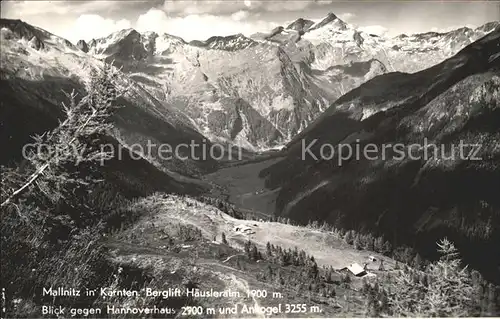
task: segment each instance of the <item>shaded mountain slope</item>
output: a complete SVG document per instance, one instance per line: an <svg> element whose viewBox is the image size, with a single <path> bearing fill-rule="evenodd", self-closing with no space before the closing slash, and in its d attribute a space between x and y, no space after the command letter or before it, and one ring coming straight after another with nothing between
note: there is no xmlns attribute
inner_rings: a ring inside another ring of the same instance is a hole
<svg viewBox="0 0 500 319"><path fill-rule="evenodd" d="M314 23L313 21L301 18L299 18L285 28L287 29L291 29L300 32L306 32Z"/></svg>
<svg viewBox="0 0 500 319"><path fill-rule="evenodd" d="M213 37L204 42L192 42L188 44L169 35L159 35L147 33L140 35L132 42L126 40L134 31L126 30L113 34L106 38L96 40L88 53L100 59L120 61L125 71L135 80L140 83L158 99L166 101L188 117L196 128L213 141L231 142L252 150L266 149L277 145L288 139L324 109L326 105L340 95L329 89L329 78L315 78L304 66L295 64L284 50L272 45L256 42L240 35L225 37ZM248 120L259 119L255 122L247 122L248 137L240 137L236 141L230 132L238 130L239 120L224 121L212 123L211 120L219 118L218 112L224 109L229 100L236 105L240 99L245 100ZM147 56L137 59L132 55L123 52L148 52ZM146 47L155 48L148 51Z"/></svg>
<svg viewBox="0 0 500 319"><path fill-rule="evenodd" d="M261 175L267 178L267 187L272 189L280 187L276 208L278 214L303 222L310 220L325 220L340 227L369 230L389 236L394 243L414 245L422 254L432 257L431 247L438 238L447 235L460 245L467 262L481 269L491 278L499 278L500 258L492 259L492 251L498 252L497 244L500 238L500 203L496 194L500 186L500 112L499 108L500 72L500 27L495 31L462 50L455 56L429 69L413 74L395 73L379 76L341 97L311 125L288 144L285 159L262 171ZM413 152L421 156L414 160L408 158L398 159L393 147L388 149L384 158L381 152L383 146L401 144L406 153L413 143L424 145L425 138L428 144L444 145L445 152L425 156L423 149ZM351 157L339 163L338 144L359 145L361 150L368 144L375 144L378 150L373 161L362 154L359 158ZM482 144L476 156L483 158L477 161L455 157L450 158L451 147L461 144ZM332 158L320 156L321 145L333 145L337 153ZM303 145L308 146L315 138L319 140L310 149L314 156L308 153L302 158ZM362 115L367 112L374 114L367 118Z"/></svg>
<svg viewBox="0 0 500 319"><path fill-rule="evenodd" d="M465 28L446 33L431 33L391 37L368 34L344 22L331 12L318 23L301 18L286 27L280 26L267 33L256 34L249 37L238 34L223 37L215 36L203 41L192 41L188 43L182 39L171 35L151 32L140 33L132 29L122 30L104 38L92 40L88 45L89 55L108 61L114 60L136 81L140 83L158 99L169 103L185 115L196 129L213 141L239 145L251 151L261 151L282 146L319 116L331 103L344 94L376 76L390 71L411 72L419 71L450 57L463 47L492 30L496 24L488 24L474 30ZM230 99L235 106L241 98L249 108L247 118L259 118L256 123L247 123L247 136L239 135L237 141L231 132L238 131L241 124L240 118L231 116L213 123ZM270 135L270 126L275 129ZM249 116L250 112L260 116Z"/></svg>
<svg viewBox="0 0 500 319"><path fill-rule="evenodd" d="M23 160L22 154L23 146L33 142L32 136L51 130L56 127L63 114L59 101L63 101L67 98L62 94L50 95L42 94L43 90L50 90L54 88L69 90L80 87L77 83L72 83L65 79L53 79L47 78L42 82L32 82L19 79L13 81L1 80L0 92L3 98L1 104L1 142L4 150L0 159L1 165L9 165ZM108 136L101 140L101 144L110 144L115 151L115 157L99 169L105 178L108 192L115 192L127 198L146 196L157 191L197 195L208 191L210 185L191 179L183 178L165 169L166 165L160 165L156 162L152 162L136 153L125 148L122 140L118 141L116 137ZM128 113L127 108L121 108L115 116L115 124L131 133L135 126L127 126L118 119L129 115L138 117L154 123L155 118L145 113ZM141 122L135 124L137 132L141 126ZM175 137L169 137L170 141L175 141ZM180 171L185 174L190 171L184 170ZM157 124L164 126L164 121ZM183 135L179 134L178 139ZM53 100L46 97L50 96Z"/></svg>
<svg viewBox="0 0 500 319"><path fill-rule="evenodd" d="M2 123L6 131L17 131L16 136L1 135L9 147L8 154L19 150L29 135L54 124L61 114L61 103L67 99L63 93L74 90L83 96L85 83L89 81L92 71L101 68L104 63L91 57L73 46L63 47L59 44L64 41L52 35L45 40L44 47L38 49L26 46L27 37L19 37L33 28L26 24L21 24L28 31L20 32L19 23L12 27L12 20L2 20L2 78L3 102L2 111L9 116L4 118L13 119ZM159 101L134 81L122 74L118 81L121 87L127 88L126 94L117 102L124 106L113 115L115 129L114 135L123 145L134 146L143 152L144 157L157 157L159 144L168 144L173 148L179 144L206 143L205 137L196 131L187 117L167 103ZM192 159L184 161L174 158L162 160L158 163L163 169L188 174L196 174L201 171L214 168L214 160L198 161ZM202 148L197 148L195 155L199 157ZM155 144L149 153L148 143ZM18 130L19 125L23 126L27 131Z"/></svg>
<svg viewBox="0 0 500 319"><path fill-rule="evenodd" d="M61 48L67 48L71 50L75 50L76 48L72 43L65 39L56 36L40 28L31 25L26 23L21 20L17 19L16 20L10 19L1 19L1 23L0 26L6 30L2 30L2 34L3 40L11 40L15 38L19 39L23 39L27 41L33 41L38 43L38 49L41 49L41 45L48 44L52 46L58 46ZM8 29L11 32L7 32Z"/></svg>

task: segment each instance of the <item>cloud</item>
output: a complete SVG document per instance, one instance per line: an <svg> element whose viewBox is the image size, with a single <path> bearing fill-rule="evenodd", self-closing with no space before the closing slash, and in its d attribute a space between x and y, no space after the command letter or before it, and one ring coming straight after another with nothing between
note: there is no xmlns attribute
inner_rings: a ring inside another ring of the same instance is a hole
<svg viewBox="0 0 500 319"><path fill-rule="evenodd" d="M434 27L429 30L433 32L444 33L448 32L465 27L469 28L474 29L478 27L477 25L468 24L464 25L458 25L441 28Z"/></svg>
<svg viewBox="0 0 500 319"><path fill-rule="evenodd" d="M198 14L215 13L228 15L239 11L248 8L243 1L212 0L210 1L175 0L174 0L165 0L162 9L166 12L170 14L179 15L189 15Z"/></svg>
<svg viewBox="0 0 500 319"><path fill-rule="evenodd" d="M88 41L94 38L104 37L109 35L111 33L125 29L131 28L132 26L131 22L125 19L117 20L103 18L102 16L95 14L83 14L78 17L73 25L66 32L66 34L61 35L71 41L75 42L81 39Z"/></svg>
<svg viewBox="0 0 500 319"><path fill-rule="evenodd" d="M239 10L241 11L236 12L231 15L231 18L236 21L240 21L247 18L249 16L249 12L247 11Z"/></svg>
<svg viewBox="0 0 500 319"><path fill-rule="evenodd" d="M257 2L259 5L259 9L263 11L277 12L286 11L301 11L315 4L317 2L307 1L275 1L269 0L267 1L261 1Z"/></svg>
<svg viewBox="0 0 500 319"><path fill-rule="evenodd" d="M357 28L361 31L371 34L373 34L381 36L385 35L389 30L386 28L380 25L371 25L369 26L364 26Z"/></svg>
<svg viewBox="0 0 500 319"><path fill-rule="evenodd" d="M70 14L73 15L77 15L89 13L95 13L107 10L116 6L116 1L46 1L40 0L42 1L6 1L2 2L2 16L10 16L14 15L25 18L31 16L35 16L47 14L66 15Z"/></svg>
<svg viewBox="0 0 500 319"><path fill-rule="evenodd" d="M317 0L298 0L296 1L288 0L207 0L165 0L162 9L170 14L177 15L209 14L220 15L230 15L242 10L248 10L254 12L271 12L294 11L301 11L314 5L319 6L331 4L332 0L323 1Z"/></svg>
<svg viewBox="0 0 500 319"><path fill-rule="evenodd" d="M2 17L9 17L15 15L19 17L24 17L33 15L38 14L42 14L53 13L62 15L68 13L69 8L64 2L56 3L52 5L48 5L48 3L44 1L3 1L2 4Z"/></svg>
<svg viewBox="0 0 500 319"><path fill-rule="evenodd" d="M348 22L352 20L352 19L356 17L356 15L352 13L346 12L347 13L342 13L337 15L340 19L346 22Z"/></svg>
<svg viewBox="0 0 500 319"><path fill-rule="evenodd" d="M184 17L169 17L165 11L157 9L152 9L138 17L136 28L139 32L150 31L154 31L158 33L166 33L182 37L185 41L198 40L205 40L212 36L223 36L241 33L245 35L250 35L256 32L263 31L268 31L277 26L276 23L264 21L246 21L234 19L234 16L220 16L205 14L191 14ZM239 13L235 17L242 18L243 14Z"/></svg>

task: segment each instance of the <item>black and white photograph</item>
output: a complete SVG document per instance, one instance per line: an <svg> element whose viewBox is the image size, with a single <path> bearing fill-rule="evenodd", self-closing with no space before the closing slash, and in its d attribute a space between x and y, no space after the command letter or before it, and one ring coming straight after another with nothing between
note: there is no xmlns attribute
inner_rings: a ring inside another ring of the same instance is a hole
<svg viewBox="0 0 500 319"><path fill-rule="evenodd" d="M0 173L0 258L1 318L415 318L500 317L500 1L320 0L88 0L28 1L6 0L0 2Z"/></svg>

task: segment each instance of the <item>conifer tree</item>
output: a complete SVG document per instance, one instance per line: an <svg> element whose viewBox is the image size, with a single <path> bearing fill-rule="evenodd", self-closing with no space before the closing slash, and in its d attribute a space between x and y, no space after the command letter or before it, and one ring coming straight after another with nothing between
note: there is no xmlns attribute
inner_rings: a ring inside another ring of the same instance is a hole
<svg viewBox="0 0 500 319"><path fill-rule="evenodd" d="M119 106L117 100L127 89L125 79L120 79L118 70L109 64L105 64L103 69L93 70L84 92L63 92L67 100L62 103L62 115L57 126L52 130L34 136L31 150L24 157L24 161L19 165L0 168L2 176L0 214L2 221L0 226L2 254L0 281L11 292L32 291L33 287L60 285L70 279L75 283L80 283L88 280L95 275L93 265L99 262L103 248L99 241L102 229L95 225L93 217L100 213L104 206L94 195L99 185L105 188L102 171L98 166L113 157L112 151L103 151L102 143L112 127L110 117ZM93 222L85 230L79 224L89 220ZM75 265L82 266L79 272L74 271Z"/></svg>
<svg viewBox="0 0 500 319"><path fill-rule="evenodd" d="M331 283L333 281L332 278L332 268L330 267L326 272L325 280L327 283Z"/></svg>
<svg viewBox="0 0 500 319"><path fill-rule="evenodd" d="M268 258L271 257L272 257L272 248L270 242L267 242L266 247L266 254Z"/></svg>
<svg viewBox="0 0 500 319"><path fill-rule="evenodd" d="M374 250L377 252L382 253L384 248L384 242L383 237L379 236L381 237L377 237L374 242Z"/></svg>
<svg viewBox="0 0 500 319"><path fill-rule="evenodd" d="M251 250L251 259L256 261L259 260L259 252L257 247L253 243Z"/></svg>
<svg viewBox="0 0 500 319"><path fill-rule="evenodd" d="M385 271L384 262L381 258L380 263L378 270L381 271Z"/></svg>
<svg viewBox="0 0 500 319"><path fill-rule="evenodd" d="M354 239L353 244L354 248L360 250L362 248L359 234L357 234Z"/></svg>
<svg viewBox="0 0 500 319"><path fill-rule="evenodd" d="M251 258L251 248L252 244L250 240L249 240L245 242L244 249L245 253L250 260Z"/></svg>
<svg viewBox="0 0 500 319"><path fill-rule="evenodd" d="M422 260L421 256L417 253L413 259L412 264L412 265L415 269L420 270L422 266Z"/></svg>
<svg viewBox="0 0 500 319"><path fill-rule="evenodd" d="M385 241L385 244L384 242L382 253L387 256L389 256L392 252L392 246L390 242L389 241Z"/></svg>
<svg viewBox="0 0 500 319"><path fill-rule="evenodd" d="M474 290L470 276L466 268L462 267L458 252L454 245L446 238L438 243L438 250L441 254L441 258L437 262L430 264L425 274L428 276L427 283L423 283L422 272L406 267L395 279L396 283L394 289L389 296L389 304L393 316L416 317L455 317L468 316L475 305L473 294Z"/></svg>
<svg viewBox="0 0 500 319"><path fill-rule="evenodd" d="M65 94L70 104L62 103L65 117L55 129L40 135L35 135L34 139L36 152L30 152L27 157L27 163L22 167L10 168L3 168L2 177L2 208L12 204L16 205L17 200L27 196L31 199L38 198L38 203L42 205L48 204L54 205L65 198L71 195L72 187L86 186L100 181L90 176L86 176L67 169L73 168L88 162L101 163L110 158L114 155L91 144L92 137L108 132L111 126L108 120L113 111L117 108L116 100L125 90L118 87L117 81L118 75L117 71L113 66L106 64L102 70L92 72L91 80L87 88L87 95L77 101L78 95L75 91Z"/></svg>
<svg viewBox="0 0 500 319"><path fill-rule="evenodd" d="M354 232L352 230L348 230L350 231L347 231L344 237L345 242L350 245L352 245L354 241Z"/></svg>

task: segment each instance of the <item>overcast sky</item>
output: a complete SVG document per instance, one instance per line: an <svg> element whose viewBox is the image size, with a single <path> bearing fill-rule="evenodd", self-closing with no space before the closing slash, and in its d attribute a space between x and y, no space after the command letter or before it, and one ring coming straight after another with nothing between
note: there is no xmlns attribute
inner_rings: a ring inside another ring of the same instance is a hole
<svg viewBox="0 0 500 319"><path fill-rule="evenodd" d="M347 22L366 29L373 33L384 33L395 34L434 31L444 31L464 26L475 27L490 21L500 21L500 2L490 1L365 1L311 0L298 1L250 0L208 0L188 1L184 0L110 1L97 0L89 1L7 1L1 1L1 18L21 19L74 42L80 39L88 40L105 36L113 32L127 28L134 28L139 31L153 31L176 35L188 40L199 39L203 40L214 35L226 35L238 33L249 35L256 32L267 31L278 25L284 25L300 17L314 20L320 19L331 11Z"/></svg>

